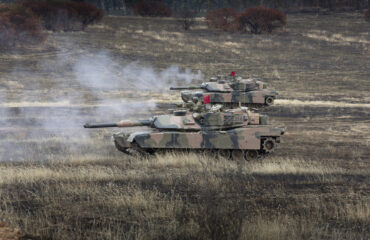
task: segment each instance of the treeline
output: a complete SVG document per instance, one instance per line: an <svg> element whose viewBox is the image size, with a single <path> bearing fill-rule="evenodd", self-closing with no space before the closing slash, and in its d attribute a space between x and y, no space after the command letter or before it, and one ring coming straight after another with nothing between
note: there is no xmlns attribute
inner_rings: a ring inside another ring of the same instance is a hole
<svg viewBox="0 0 370 240"><path fill-rule="evenodd" d="M25 0L12 4L4 3L0 4L0 49L8 49L15 48L19 46L39 45L47 39L48 33L46 30L55 31L76 31L83 30L89 25L97 22L102 19L104 14L102 10L90 3L84 2L60 1L50 0L46 1L32 0Z"/></svg>
<svg viewBox="0 0 370 240"><path fill-rule="evenodd" d="M242 10L249 7L262 6L273 8L278 8L283 10L304 8L322 8L334 10L343 9L353 10L370 9L370 0L184 0L180 1L176 0L156 0L163 3L173 12L181 12L185 10L190 10L198 12L206 12L211 10L229 7L233 8L237 10ZM76 2L87 2L95 5L106 12L115 11L121 11L125 14L132 14L134 5L144 0L72 0ZM16 2L20 0L0 0L0 3L5 3Z"/></svg>
<svg viewBox="0 0 370 240"><path fill-rule="evenodd" d="M216 9L229 7L242 10L249 7L262 6L273 8L287 9L308 8L323 8L335 10L336 9L366 9L370 8L370 0L184 0L180 1L176 0L158 0L166 5L174 12L180 12L187 9L190 9L197 12L204 12ZM144 0L74 0L77 1L86 1L94 4L105 11L109 12L111 10L122 10L127 14L132 13L133 5Z"/></svg>

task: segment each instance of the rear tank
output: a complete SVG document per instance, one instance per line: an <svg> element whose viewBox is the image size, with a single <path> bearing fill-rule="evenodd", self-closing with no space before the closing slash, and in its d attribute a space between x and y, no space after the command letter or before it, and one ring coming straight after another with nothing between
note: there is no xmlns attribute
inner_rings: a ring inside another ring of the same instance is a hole
<svg viewBox="0 0 370 240"><path fill-rule="evenodd" d="M154 153L158 151L177 150L206 151L210 153L228 158L249 160L273 152L280 141L280 137L284 134L284 129L280 127L269 125L267 116L251 112L246 108L243 107L235 109L229 109L224 111L197 113L184 110L180 111L176 111L172 114L154 116L148 120L134 121L123 121L111 124L86 124L85 128L110 127L124 127L145 126L149 127L144 131L130 133L124 132L119 132L113 135L114 142L118 150L127 153L139 152L142 153Z"/></svg>
<svg viewBox="0 0 370 240"><path fill-rule="evenodd" d="M209 82L203 82L200 86L180 87L171 87L170 90L186 90L181 92L182 101L186 102L195 97L200 97L209 96L210 102L213 104L222 104L226 107L233 108L241 106L250 107L257 107L272 106L278 94L276 91L267 88L267 84L255 78L244 79L234 76L229 76L225 78L217 77L219 78L211 78Z"/></svg>

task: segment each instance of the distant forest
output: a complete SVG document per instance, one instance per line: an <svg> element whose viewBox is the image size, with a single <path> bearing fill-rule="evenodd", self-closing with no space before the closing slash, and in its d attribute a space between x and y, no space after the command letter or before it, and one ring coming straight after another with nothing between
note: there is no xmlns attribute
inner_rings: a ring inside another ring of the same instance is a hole
<svg viewBox="0 0 370 240"><path fill-rule="evenodd" d="M323 8L335 10L358 10L370 8L370 0L180 0L156 0L165 3L173 12L180 12L184 10L192 10L196 12L203 12L209 10L226 7L230 7L242 10L248 7L259 6L264 6L273 8L288 9L311 8ZM131 14L133 5L144 0L72 0L78 2L87 2L92 3L107 12L120 10L125 14ZM15 2L15 0L0 0L0 2Z"/></svg>

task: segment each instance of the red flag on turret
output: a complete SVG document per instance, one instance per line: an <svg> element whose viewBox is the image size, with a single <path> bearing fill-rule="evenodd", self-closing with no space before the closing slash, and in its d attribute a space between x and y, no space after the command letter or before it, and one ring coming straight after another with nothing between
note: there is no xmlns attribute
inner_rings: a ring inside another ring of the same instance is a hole
<svg viewBox="0 0 370 240"><path fill-rule="evenodd" d="M204 104L211 103L210 96L211 95L208 95L203 98L203 102Z"/></svg>
<svg viewBox="0 0 370 240"><path fill-rule="evenodd" d="M236 72L232 71L230 74L230 76L234 77L236 74Z"/></svg>

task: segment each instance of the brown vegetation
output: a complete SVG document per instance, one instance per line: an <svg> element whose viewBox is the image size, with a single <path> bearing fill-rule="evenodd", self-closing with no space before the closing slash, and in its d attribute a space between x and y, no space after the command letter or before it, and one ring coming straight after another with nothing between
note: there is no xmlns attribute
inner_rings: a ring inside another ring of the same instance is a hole
<svg viewBox="0 0 370 240"><path fill-rule="evenodd" d="M63 31L78 30L84 29L91 24L100 21L103 16L103 11L88 3L83 3L52 1L27 0L23 2L11 5L3 4L0 5L0 48L13 48L19 46L37 45L42 43L47 39L47 34L44 30Z"/></svg>
<svg viewBox="0 0 370 240"><path fill-rule="evenodd" d="M22 236L21 231L20 233L19 229L14 229L8 226L3 222L0 222L0 240L19 240Z"/></svg>
<svg viewBox="0 0 370 240"><path fill-rule="evenodd" d="M79 30L84 29L88 25L97 22L101 20L103 16L103 11L99 9L93 5L89 3L80 3L65 1L67 2L55 1L48 1L30 0L25 1L21 4L27 8L31 9L31 11L41 19L46 29L54 31L58 31L62 30L64 31Z"/></svg>
<svg viewBox="0 0 370 240"><path fill-rule="evenodd" d="M235 20L238 14L235 9L231 8L224 8L215 10L209 12L205 18L207 23L208 27L213 28L220 29L226 31L232 30L234 28Z"/></svg>
<svg viewBox="0 0 370 240"><path fill-rule="evenodd" d="M19 46L40 44L46 39L47 33L43 31L43 28L40 21L35 14L28 9L19 5L11 6L3 4L5 5L0 6L0 48L7 48Z"/></svg>
<svg viewBox="0 0 370 240"><path fill-rule="evenodd" d="M280 0L224 0L220 1L200 0L185 1L173 0L157 0L155 1L163 2L174 11L178 12L187 9L191 9L201 13L209 9L217 9L225 7L231 7L235 9L242 9L259 5L266 7L277 8L291 11L314 12L324 8L327 9L345 11L352 11L356 9L368 9L370 4L368 0L295 0L284 1ZM98 0L100 1L92 0L85 0L85 1L96 4L105 11L113 10L117 11L117 10L130 8L137 3L144 0Z"/></svg>
<svg viewBox="0 0 370 240"><path fill-rule="evenodd" d="M145 0L137 3L133 6L133 10L136 15L138 15L146 17L170 17L172 14L171 10L163 3L158 1L149 1Z"/></svg>
<svg viewBox="0 0 370 240"><path fill-rule="evenodd" d="M364 17L366 21L370 21L370 10L369 10L364 13Z"/></svg>
<svg viewBox="0 0 370 240"><path fill-rule="evenodd" d="M213 28L220 29L226 31L235 31L244 32L249 31L254 34L259 34L263 32L271 33L273 29L280 27L286 24L286 15L282 12L278 10L269 8L262 7L247 8L244 12L238 14L233 8L224 8L212 11L206 16L206 20L208 27Z"/></svg>
<svg viewBox="0 0 370 240"><path fill-rule="evenodd" d="M263 32L267 32L270 33L274 29L282 26L286 24L286 15L282 12L278 10L262 7L257 7L253 8L248 8L236 18L237 29L242 32L249 30L252 34L259 34Z"/></svg>
<svg viewBox="0 0 370 240"><path fill-rule="evenodd" d="M149 158L128 158L122 155L120 159L107 158L103 161L98 159L70 159L63 162L48 161L41 166L37 162L24 164L7 164L0 167L1 181L1 201L4 213L13 213L5 219L10 223L15 224L29 232L44 238L63 239L67 236L74 239L85 238L92 239L120 238L138 239L266 239L302 239L308 237L319 239L329 235L334 239L357 239L365 237L370 214L369 198L364 195L353 193L349 195L348 190L340 184L356 176L335 165L325 165L315 161L284 158L265 159L263 163L255 162L239 165L228 160L215 160L206 156L191 154L167 154ZM295 191L286 198L285 193Z"/></svg>

